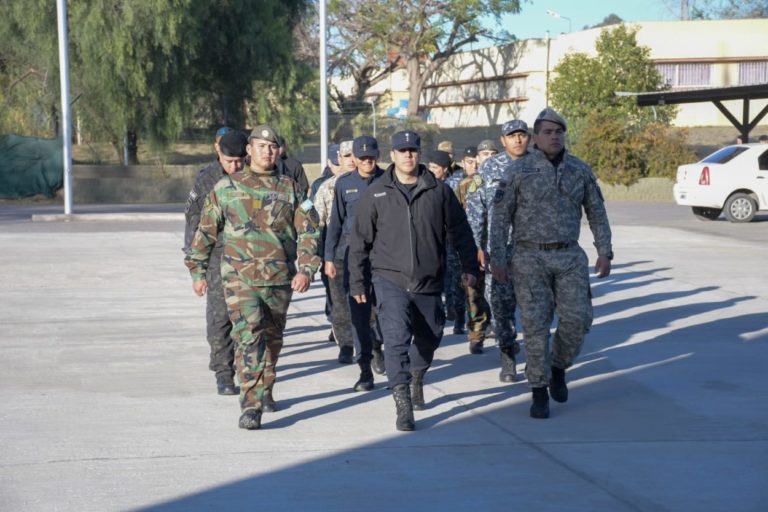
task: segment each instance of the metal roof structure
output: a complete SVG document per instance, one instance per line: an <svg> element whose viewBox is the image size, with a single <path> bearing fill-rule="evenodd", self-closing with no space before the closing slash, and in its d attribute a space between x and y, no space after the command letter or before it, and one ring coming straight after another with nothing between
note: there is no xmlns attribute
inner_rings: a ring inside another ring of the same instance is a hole
<svg viewBox="0 0 768 512"><path fill-rule="evenodd" d="M616 96L635 96L637 100L637 105L642 107L689 103L712 102L740 133L744 143L748 142L749 134L754 128L768 113L768 105L762 108L758 114L750 121L750 100L768 99L768 83L751 85L711 88L703 88L636 93L616 92ZM742 100L743 104L741 116L741 121L723 105L722 101Z"/></svg>

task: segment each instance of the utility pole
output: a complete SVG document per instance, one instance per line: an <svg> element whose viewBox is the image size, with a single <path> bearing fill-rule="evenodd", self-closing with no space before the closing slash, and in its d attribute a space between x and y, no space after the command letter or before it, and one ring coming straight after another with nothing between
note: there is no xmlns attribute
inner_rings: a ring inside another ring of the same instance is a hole
<svg viewBox="0 0 768 512"><path fill-rule="evenodd" d="M61 128L63 148L63 161L64 209L64 213L68 215L72 213L72 186L73 182L72 171L72 126L70 102L69 81L68 50L67 19L66 0L57 0L57 18L61 96Z"/></svg>

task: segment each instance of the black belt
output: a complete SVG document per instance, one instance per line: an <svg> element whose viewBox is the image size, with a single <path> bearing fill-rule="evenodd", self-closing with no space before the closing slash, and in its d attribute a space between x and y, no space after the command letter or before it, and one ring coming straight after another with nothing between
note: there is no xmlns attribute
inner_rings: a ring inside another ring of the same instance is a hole
<svg viewBox="0 0 768 512"><path fill-rule="evenodd" d="M540 243L525 241L516 241L515 244L521 247L536 249L547 251L552 250L559 250L566 249L573 246L578 244L575 242L562 242L544 243Z"/></svg>

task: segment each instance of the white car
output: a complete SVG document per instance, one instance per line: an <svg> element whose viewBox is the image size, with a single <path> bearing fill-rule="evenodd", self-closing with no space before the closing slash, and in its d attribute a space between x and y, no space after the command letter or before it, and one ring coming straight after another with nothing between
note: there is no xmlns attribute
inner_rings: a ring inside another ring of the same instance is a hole
<svg viewBox="0 0 768 512"><path fill-rule="evenodd" d="M724 147L697 163L679 166L673 191L675 201L679 205L691 206L695 216L704 220L716 220L722 212L730 222L750 222L758 210L768 210L768 144L741 144Z"/></svg>

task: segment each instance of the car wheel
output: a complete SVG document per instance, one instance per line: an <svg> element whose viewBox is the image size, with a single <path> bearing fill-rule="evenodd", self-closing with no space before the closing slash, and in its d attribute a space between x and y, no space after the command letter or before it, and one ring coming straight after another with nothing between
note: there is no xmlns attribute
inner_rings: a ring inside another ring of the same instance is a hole
<svg viewBox="0 0 768 512"><path fill-rule="evenodd" d="M728 198L724 206L724 214L729 221L738 223L749 222L754 218L757 206L755 201L750 195L743 193L735 193Z"/></svg>
<svg viewBox="0 0 768 512"><path fill-rule="evenodd" d="M721 215L722 209L702 207L692 207L693 214L700 220L715 220Z"/></svg>

